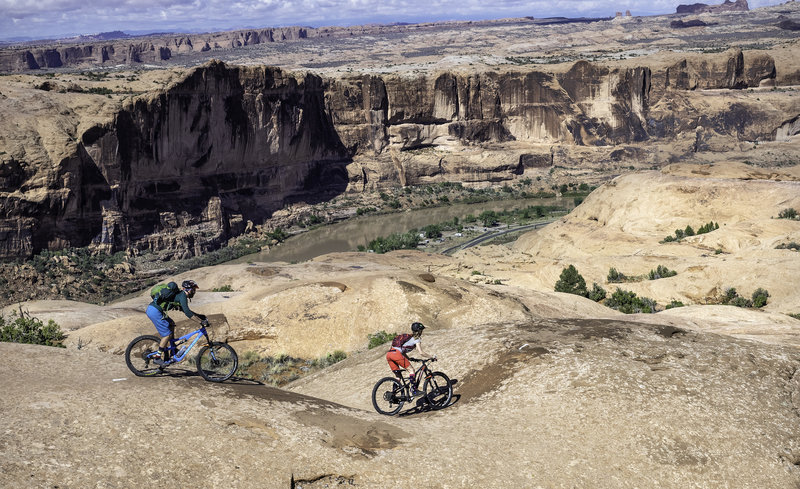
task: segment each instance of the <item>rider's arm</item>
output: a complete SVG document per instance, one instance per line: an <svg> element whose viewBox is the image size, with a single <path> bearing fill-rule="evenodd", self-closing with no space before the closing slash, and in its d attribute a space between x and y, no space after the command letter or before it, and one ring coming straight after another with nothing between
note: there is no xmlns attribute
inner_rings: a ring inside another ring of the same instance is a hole
<svg viewBox="0 0 800 489"><path fill-rule="evenodd" d="M436 355L432 355L427 353L422 349L421 341L417 343L417 350L418 354L426 358L432 358Z"/></svg>
<svg viewBox="0 0 800 489"><path fill-rule="evenodd" d="M193 316L197 316L201 321L206 319L206 316L198 313L193 312L189 307L187 297L185 293L182 292L177 295L176 299L180 305L181 309L188 318L192 318Z"/></svg>

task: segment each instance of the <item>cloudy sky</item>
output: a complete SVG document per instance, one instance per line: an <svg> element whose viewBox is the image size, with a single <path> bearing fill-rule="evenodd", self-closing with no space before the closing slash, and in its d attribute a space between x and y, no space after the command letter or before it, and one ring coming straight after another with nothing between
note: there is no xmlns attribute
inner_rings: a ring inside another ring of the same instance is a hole
<svg viewBox="0 0 800 489"><path fill-rule="evenodd" d="M138 34L149 32L205 32L245 28L296 25L316 27L328 25L353 25L366 23L417 22L447 20L475 20L525 16L544 17L556 16L575 17L587 16L600 17L613 16L615 11L630 10L633 15L649 15L674 13L677 5L697 3L718 4L724 0L617 0L613 1L585 0L270 0L0 0L0 39L61 37L118 30ZM750 8L780 4L786 0L749 0Z"/></svg>

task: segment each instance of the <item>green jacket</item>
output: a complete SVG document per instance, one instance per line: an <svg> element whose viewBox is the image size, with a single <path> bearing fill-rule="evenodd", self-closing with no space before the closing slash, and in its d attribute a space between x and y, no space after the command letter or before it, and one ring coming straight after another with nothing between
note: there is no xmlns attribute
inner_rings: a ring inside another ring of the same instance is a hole
<svg viewBox="0 0 800 489"><path fill-rule="evenodd" d="M161 311L166 318L168 310L182 310L187 317L190 318L196 315L202 319L206 317L196 313L191 310L188 305L188 298L185 291L181 290L174 298L173 301L159 304L154 299L151 304Z"/></svg>

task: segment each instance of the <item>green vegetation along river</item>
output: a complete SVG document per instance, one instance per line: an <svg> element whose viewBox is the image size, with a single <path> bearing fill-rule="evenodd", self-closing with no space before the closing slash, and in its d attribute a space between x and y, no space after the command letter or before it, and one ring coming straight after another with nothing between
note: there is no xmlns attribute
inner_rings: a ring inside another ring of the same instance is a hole
<svg viewBox="0 0 800 489"><path fill-rule="evenodd" d="M281 261L290 263L304 261L325 254L335 252L356 251L359 245L365 246L373 239L395 233L404 233L412 229L419 229L429 225L450 221L456 218L461 220L470 214L476 216L485 211L500 211L525 208L531 206L559 206L569 210L574 206L573 198L536 198L532 199L504 200L469 204L459 204L405 211L397 213L361 216L337 223L320 227L292 236L280 245L272 247L268 250L238 258L233 262L270 262Z"/></svg>

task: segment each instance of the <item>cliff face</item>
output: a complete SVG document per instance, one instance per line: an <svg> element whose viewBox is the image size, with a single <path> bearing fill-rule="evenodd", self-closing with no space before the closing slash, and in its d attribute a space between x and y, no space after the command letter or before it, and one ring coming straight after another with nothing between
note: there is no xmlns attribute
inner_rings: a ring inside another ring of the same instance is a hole
<svg viewBox="0 0 800 489"><path fill-rule="evenodd" d="M749 11L749 6L747 0L737 0L733 1L729 0L725 0L722 4L710 5L702 3L698 3L683 5L679 5L676 9L676 14L718 13L729 12L740 12Z"/></svg>
<svg viewBox="0 0 800 489"><path fill-rule="evenodd" d="M199 53L288 40L301 39L308 37L308 30L300 27L289 27L255 30L247 30L180 36L154 36L122 40L86 43L65 41L57 46L35 46L0 49L0 72L17 72L47 68L77 67L131 65L169 60L176 54Z"/></svg>
<svg viewBox="0 0 800 489"><path fill-rule="evenodd" d="M472 182L507 180L531 170L546 171L553 163L551 145L563 147L630 145L663 141L700 130L736 139L773 139L778 128L797 114L791 106L776 114L742 102L714 111L695 104L687 94L697 87L732 88L752 87L776 75L769 56L748 57L737 51L706 58L689 58L664 70L647 67L609 67L582 61L562 72L529 71L406 75L367 75L325 79L312 75L297 75L266 67L231 67L215 61L191 71L183 80L122 105L105 123L72 125L56 159L53 150L36 152L37 140L0 152L0 258L24 257L43 249L95 243L110 250L174 250L175 256L188 257L216 247L243 231L247 222L262 223L275 211L296 200L314 202L351 189L446 180ZM515 151L496 150L487 159L481 147L514 145ZM431 156L421 149L442 149L448 156Z"/></svg>

